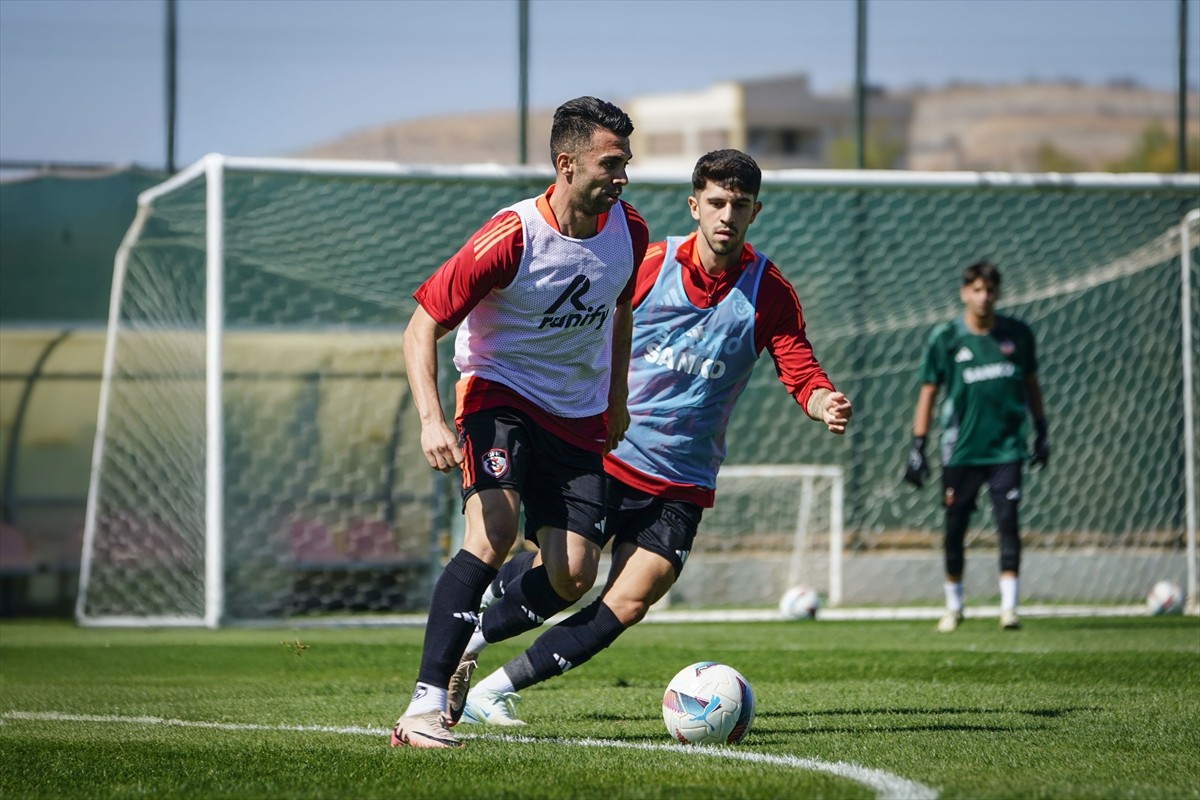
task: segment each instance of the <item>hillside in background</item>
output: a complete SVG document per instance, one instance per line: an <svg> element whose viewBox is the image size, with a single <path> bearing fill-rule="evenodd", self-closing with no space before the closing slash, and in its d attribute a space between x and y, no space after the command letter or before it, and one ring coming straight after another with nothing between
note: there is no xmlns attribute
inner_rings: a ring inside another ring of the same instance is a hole
<svg viewBox="0 0 1200 800"><path fill-rule="evenodd" d="M1037 154L1047 146L1078 162L1082 169L1103 171L1130 154L1145 131L1156 123L1172 133L1176 126L1176 94L1128 86L1089 86L1062 83L1003 86L960 86L914 94L914 112L909 132L909 167L918 170L994 170L1027 172L1045 169ZM1200 98L1193 92L1189 99L1189 136L1200 136Z"/></svg>
<svg viewBox="0 0 1200 800"><path fill-rule="evenodd" d="M350 159L379 160L413 164L462 164L481 163L518 164L518 118L515 110L506 110L444 116L406 121L358 131L294 154L299 157L343 160ZM553 109L547 110L531 110L527 134L527 164L549 166L548 145Z"/></svg>
<svg viewBox="0 0 1200 800"><path fill-rule="evenodd" d="M1031 83L999 86L968 85L904 92L915 104L907 138L909 168L919 170L1037 171L1045 169L1038 156L1048 148L1072 160L1081 170L1106 170L1133 150L1146 130L1156 123L1173 133L1176 125L1176 94L1126 85L1088 86L1072 83ZM292 154L307 158L384 160L405 163L465 164L470 163L517 164L518 121L515 109L410 120L358 131ZM527 164L549 165L547 145L553 109L532 110L527 135ZM1192 93L1188 99L1190 137L1200 136L1200 95Z"/></svg>

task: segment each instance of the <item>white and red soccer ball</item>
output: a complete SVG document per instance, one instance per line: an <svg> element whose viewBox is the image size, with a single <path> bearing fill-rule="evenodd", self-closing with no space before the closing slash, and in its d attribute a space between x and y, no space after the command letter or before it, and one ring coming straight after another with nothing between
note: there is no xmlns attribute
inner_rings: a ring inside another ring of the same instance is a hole
<svg viewBox="0 0 1200 800"><path fill-rule="evenodd" d="M1153 615L1160 615L1181 613L1184 607L1185 595L1179 584L1169 580L1161 580L1152 587L1146 598L1148 610Z"/></svg>
<svg viewBox="0 0 1200 800"><path fill-rule="evenodd" d="M790 587L782 596L779 603L779 613L784 620L807 620L815 619L820 605L820 597L816 590L811 587L803 585Z"/></svg>
<svg viewBox="0 0 1200 800"><path fill-rule="evenodd" d="M671 680L666 688L662 703L663 717L667 730L674 739L686 744L733 744L741 741L749 731L755 715L755 698L749 683L741 673L729 666L715 662L698 662L682 669Z"/></svg>

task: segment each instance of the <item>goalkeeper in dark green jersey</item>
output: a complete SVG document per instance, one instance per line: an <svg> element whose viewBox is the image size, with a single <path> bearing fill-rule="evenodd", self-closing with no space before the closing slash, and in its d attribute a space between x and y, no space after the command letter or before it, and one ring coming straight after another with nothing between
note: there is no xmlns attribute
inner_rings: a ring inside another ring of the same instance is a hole
<svg viewBox="0 0 1200 800"><path fill-rule="evenodd" d="M1031 465L1046 465L1050 449L1042 396L1038 380L1034 337L1030 328L1020 321L994 313L1002 276L989 262L978 262L965 269L959 294L965 308L963 316L940 325L931 332L919 375L920 385L904 479L920 488L929 472L925 449L938 390L945 386L946 396L941 407L943 504L945 509L945 593L947 610L936 627L943 632L955 631L963 618L964 539L981 485L987 483L1000 540L1001 628L1019 629L1017 607L1020 548L1018 510L1021 497L1022 467L1027 455L1025 417L1031 414L1036 432Z"/></svg>

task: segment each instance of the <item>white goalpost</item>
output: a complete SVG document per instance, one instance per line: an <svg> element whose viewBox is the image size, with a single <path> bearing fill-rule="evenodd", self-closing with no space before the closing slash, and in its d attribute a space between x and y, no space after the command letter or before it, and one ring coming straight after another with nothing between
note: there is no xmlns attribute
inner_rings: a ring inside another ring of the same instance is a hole
<svg viewBox="0 0 1200 800"><path fill-rule="evenodd" d="M1192 321L1197 311L1193 299L1197 290L1192 286L1192 276L1194 269L1193 250L1200 245L1200 207L1188 212L1180 226L1180 289L1182 364L1183 443L1185 486L1185 523L1187 566L1186 593L1187 613L1200 616L1200 552L1197 541L1200 516L1198 512L1198 496L1200 489L1197 464L1196 387L1194 334Z"/></svg>
<svg viewBox="0 0 1200 800"><path fill-rule="evenodd" d="M758 527L778 528L785 544L782 550L787 556L782 581L771 588L775 599L790 587L809 585L821 592L829 606L841 605L842 597L842 575L844 487L844 470L840 465L732 465L723 467L718 475L717 508L707 514L702 525L702 537L723 535L713 529L723 525L744 535L754 528L746 524L739 511L732 512L733 520L725 510L726 505L737 504L739 493L748 493L753 497L751 513ZM778 556L769 554L763 556L769 561L778 561ZM700 548L712 547L703 541Z"/></svg>
<svg viewBox="0 0 1200 800"><path fill-rule="evenodd" d="M206 457L208 453L222 453L224 428L221 409L222 381L223 275L224 216L223 211L223 166L221 156L210 155L167 181L140 194L137 214L117 253L114 268L99 407L86 513L76 616L80 622L92 625L196 626L219 627L223 611L223 485L223 459ZM120 339L122 299L132 247L139 242L156 199L202 178L206 179L204 211L205 276L204 353L204 434L203 448L204 504L203 558L200 563L203 574L203 601L174 613L129 613L96 614L87 603L96 558L101 469L106 454L117 350Z"/></svg>

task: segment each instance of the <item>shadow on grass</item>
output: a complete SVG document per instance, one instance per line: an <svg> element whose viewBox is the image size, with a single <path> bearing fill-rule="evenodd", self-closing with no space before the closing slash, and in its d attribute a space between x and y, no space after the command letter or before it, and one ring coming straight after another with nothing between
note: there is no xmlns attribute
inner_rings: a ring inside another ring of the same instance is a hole
<svg viewBox="0 0 1200 800"><path fill-rule="evenodd" d="M1045 709L953 708L850 709L810 712L765 712L758 715L753 729L756 741L766 744L772 743L771 735L776 734L780 744L797 735L830 734L852 734L916 732L957 732L1008 733L1041 729L1038 723L985 724L947 719L940 721L933 720L920 724L886 724L887 717L919 716L926 717L949 717L984 715L1016 715L1042 720L1066 717L1076 713L1098 711L1096 707L1066 707ZM842 717L876 716L884 721L869 727L854 725L830 725L804 726L787 724L789 720Z"/></svg>
<svg viewBox="0 0 1200 800"><path fill-rule="evenodd" d="M818 711L789 711L783 712L761 711L756 716L760 718L796 718L840 716L938 715L969 714L1018 714L1046 718L1056 718L1079 712L1094 712L1102 710L1097 707L1073 707L1042 709L970 708L956 707L954 708L873 708L829 709Z"/></svg>
<svg viewBox="0 0 1200 800"><path fill-rule="evenodd" d="M844 726L805 727L762 723L757 718L744 745L794 745L801 737L824 735L891 735L899 733L997 733L1010 734L1016 732L1038 730L1039 725L988 725L961 723L907 725L863 727L857 726ZM607 731L596 739L638 745L661 745L665 742L662 734L636 734ZM587 734L577 733L570 736L556 735L538 737L523 729L520 734L535 739L543 738L547 741L554 742L575 738L589 738ZM485 733L480 738L489 738Z"/></svg>
<svg viewBox="0 0 1200 800"><path fill-rule="evenodd" d="M964 733L1011 734L1040 730L1039 726L950 724L904 725L866 728L846 726L834 726L809 728L761 726L756 723L745 741L749 744L790 746L806 737L836 735L845 736L869 737L913 733Z"/></svg>
<svg viewBox="0 0 1200 800"><path fill-rule="evenodd" d="M770 745L794 744L797 737L820 735L859 735L909 733L1010 733L1038 730L1045 726L1037 721L1068 717L1075 714L1100 711L1095 707L1072 707L1029 709L944 707L940 708L874 708L830 709L819 711L758 712L747 744ZM604 722L631 722L657 720L660 716L653 714L617 714L591 712L580 716L586 720ZM616 734L610 731L602 738L632 744L662 744L660 735ZM1027 718L1024 723L1018 719L1009 724L986 724L954 719L965 715L1007 715ZM874 724L799 724L801 720L813 721L819 719L832 723L835 717L877 717L882 718ZM943 717L918 723L888 724L887 717Z"/></svg>
<svg viewBox="0 0 1200 800"><path fill-rule="evenodd" d="M587 712L580 715L580 719L612 722L627 721L634 722L647 720L662 719L661 713L642 714L620 713Z"/></svg>
<svg viewBox="0 0 1200 800"><path fill-rule="evenodd" d="M931 716L997 714L1016 714L1049 719L1062 717L1081 712L1095 712L1102 709L1095 707L1073 707L1038 709L1024 709L947 707L943 708L873 708L829 709L817 711L766 711L759 709L756 713L756 720L783 719L810 719L816 717L863 716ZM610 713L594 711L581 714L580 719L608 722L658 720L661 714L653 713Z"/></svg>

